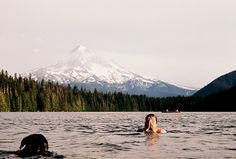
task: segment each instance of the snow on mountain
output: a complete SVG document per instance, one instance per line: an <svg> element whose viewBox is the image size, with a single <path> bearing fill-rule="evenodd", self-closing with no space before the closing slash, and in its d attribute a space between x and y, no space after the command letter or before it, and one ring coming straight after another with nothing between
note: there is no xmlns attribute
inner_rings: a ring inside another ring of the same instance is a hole
<svg viewBox="0 0 236 159"><path fill-rule="evenodd" d="M83 83L90 82L105 81L110 84L124 83L124 82L129 80L134 79L140 80L141 79L147 83L153 83L153 81L142 77L136 74L126 70L122 67L112 61L108 61L98 56L83 46L77 46L69 55L69 56L64 59L56 64L45 68L40 69L32 73L32 77L39 79L43 78L45 79L49 79L53 81L61 83L74 82L81 82Z"/></svg>
<svg viewBox="0 0 236 159"><path fill-rule="evenodd" d="M146 94L150 96L165 96L188 95L192 95L196 90L187 89L176 86L162 81L145 78L139 75L125 69L114 62L110 61L98 56L95 52L90 50L83 46L79 45L74 48L65 59L61 60L57 64L44 68L39 69L31 72L32 78L39 80L43 79L52 81L57 82L61 84L70 84L80 86L91 89L95 88L102 91L120 91L129 93L134 94Z"/></svg>

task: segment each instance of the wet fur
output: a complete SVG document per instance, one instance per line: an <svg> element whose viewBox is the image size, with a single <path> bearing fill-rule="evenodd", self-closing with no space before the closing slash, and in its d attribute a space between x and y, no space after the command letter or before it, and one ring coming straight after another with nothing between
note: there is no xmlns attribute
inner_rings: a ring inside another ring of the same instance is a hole
<svg viewBox="0 0 236 159"><path fill-rule="evenodd" d="M24 140L21 141L20 150L16 152L18 152L18 156L22 157L26 157L38 155L49 156L50 154L50 152L48 150L48 142L46 138L41 134L32 134L28 136L22 139Z"/></svg>

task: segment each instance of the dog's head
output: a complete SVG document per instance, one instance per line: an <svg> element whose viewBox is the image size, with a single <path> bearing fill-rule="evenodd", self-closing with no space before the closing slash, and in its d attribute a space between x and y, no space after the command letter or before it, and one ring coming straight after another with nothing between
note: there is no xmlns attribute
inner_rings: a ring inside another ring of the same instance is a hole
<svg viewBox="0 0 236 159"><path fill-rule="evenodd" d="M20 150L18 151L18 155L22 157L25 157L37 155L43 155L47 156L51 154L48 150L48 143L45 137L41 134L32 134L22 139L20 146Z"/></svg>
<svg viewBox="0 0 236 159"><path fill-rule="evenodd" d="M39 147L42 151L42 149L47 150L48 150L48 143L45 137L41 134L32 134L22 139L20 147L20 150L27 146L28 147Z"/></svg>

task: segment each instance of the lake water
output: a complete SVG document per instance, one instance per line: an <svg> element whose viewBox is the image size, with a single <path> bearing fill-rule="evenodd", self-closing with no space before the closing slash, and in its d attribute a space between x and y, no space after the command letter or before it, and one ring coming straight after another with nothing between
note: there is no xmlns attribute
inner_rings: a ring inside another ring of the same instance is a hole
<svg viewBox="0 0 236 159"><path fill-rule="evenodd" d="M121 159L128 158L143 159L182 158L186 159L213 158L236 158L236 112L221 113L219 112L203 113L190 112L176 113L166 113L154 112L158 117L158 126L167 130L168 134L161 134L157 136L148 136L143 133L137 133L136 130L143 127L145 116L149 113L145 112L109 112L99 113L95 112L87 113L72 113L68 112L52 113L36 112L38 113L0 113L0 158L18 158L14 154L4 153L6 151L14 151L19 148L22 138L32 133L42 133L47 139L49 143L49 150L54 152L67 158L90 159L97 159L110 158Z"/></svg>

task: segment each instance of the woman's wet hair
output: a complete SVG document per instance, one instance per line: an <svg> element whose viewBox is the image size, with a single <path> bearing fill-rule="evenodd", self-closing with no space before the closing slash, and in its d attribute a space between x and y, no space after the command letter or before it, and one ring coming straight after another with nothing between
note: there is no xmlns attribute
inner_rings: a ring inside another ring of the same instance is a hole
<svg viewBox="0 0 236 159"><path fill-rule="evenodd" d="M150 120L153 116L155 119L157 124L157 117L153 114L149 114L145 117L145 121L144 130L146 131L148 129L152 130L151 126L150 128L149 125Z"/></svg>

